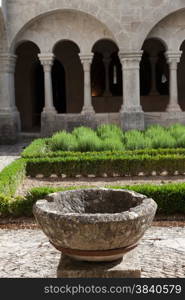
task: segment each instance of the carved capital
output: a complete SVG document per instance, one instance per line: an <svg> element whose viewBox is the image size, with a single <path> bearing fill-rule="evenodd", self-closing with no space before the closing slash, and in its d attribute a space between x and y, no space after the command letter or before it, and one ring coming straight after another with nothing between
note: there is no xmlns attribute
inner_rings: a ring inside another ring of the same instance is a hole
<svg viewBox="0 0 185 300"><path fill-rule="evenodd" d="M142 57L143 51L139 51L125 52L123 50L119 52L120 61L121 61L124 70L126 70L139 69L140 65L140 62Z"/></svg>
<svg viewBox="0 0 185 300"><path fill-rule="evenodd" d="M51 72L51 69L53 65L54 59L54 54L52 53L40 53L42 54L38 54L39 59L42 65L43 65L44 71L45 72Z"/></svg>
<svg viewBox="0 0 185 300"><path fill-rule="evenodd" d="M92 54L79 54L81 62L82 62L83 66L85 72L89 72L90 70L94 55L95 54L90 53Z"/></svg>

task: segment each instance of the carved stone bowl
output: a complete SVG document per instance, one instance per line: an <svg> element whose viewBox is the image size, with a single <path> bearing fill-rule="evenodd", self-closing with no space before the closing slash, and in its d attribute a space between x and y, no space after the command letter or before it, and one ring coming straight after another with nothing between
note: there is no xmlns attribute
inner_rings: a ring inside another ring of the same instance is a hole
<svg viewBox="0 0 185 300"><path fill-rule="evenodd" d="M143 195L127 190L99 189L83 189L85 190L68 191L51 194L44 200L38 201L35 205L33 211L37 221L53 246L64 254L78 260L87 261L113 261L123 257L123 255L137 246L139 241L143 236L145 232L151 225L157 209L157 204L152 200Z"/></svg>

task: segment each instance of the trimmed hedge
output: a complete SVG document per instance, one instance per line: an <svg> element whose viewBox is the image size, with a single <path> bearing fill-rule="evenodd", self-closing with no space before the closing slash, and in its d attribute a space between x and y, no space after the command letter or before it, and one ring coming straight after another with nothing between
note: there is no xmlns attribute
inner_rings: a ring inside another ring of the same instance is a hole
<svg viewBox="0 0 185 300"><path fill-rule="evenodd" d="M173 184L155 185L149 184L129 186L105 186L108 188L121 189L125 189L132 190L145 195L153 199L157 202L158 206L158 214L164 214L169 215L178 213L185 214L185 183L176 183L178 184ZM40 199L44 199L48 194L68 190L75 190L83 188L87 188L85 186L83 187L76 187L64 188L60 187L58 188L44 187L34 188L29 191L25 199L20 199L19 197L16 201L7 203L7 207L8 209L4 212L11 212L12 215L17 216L32 216L32 207L36 201Z"/></svg>
<svg viewBox="0 0 185 300"><path fill-rule="evenodd" d="M26 175L26 161L22 159L19 159L15 161L8 166L4 168L2 172L0 174L0 193L1 195L4 194L7 196L12 196L15 194L18 187L21 184L24 179Z"/></svg>
<svg viewBox="0 0 185 300"><path fill-rule="evenodd" d="M21 156L26 159L41 158L45 158L50 157L48 158L70 157L80 157L78 156L85 157L93 157L98 155L99 157L102 156L116 156L125 155L129 156L138 155L145 155L156 156L160 154L161 155L180 155L185 156L185 150L184 148L170 149L143 149L139 150L115 151L109 151L93 152L95 151L89 152L85 152L63 151L48 151L47 146L48 139L38 139L33 142L22 152Z"/></svg>
<svg viewBox="0 0 185 300"><path fill-rule="evenodd" d="M124 155L110 156L102 155L98 156L79 156L77 157L47 158L27 160L26 170L28 175L35 177L41 174L45 177L49 177L54 174L60 177L63 173L68 177L74 177L79 174L85 176L92 175L101 176L106 173L107 175L111 177L115 174L122 176L136 176L141 172L147 175L151 175L154 171L160 175L161 173L166 171L169 175L173 175L177 170L179 174L185 174L185 156L177 155L160 155L156 156L144 155L136 155L128 156Z"/></svg>

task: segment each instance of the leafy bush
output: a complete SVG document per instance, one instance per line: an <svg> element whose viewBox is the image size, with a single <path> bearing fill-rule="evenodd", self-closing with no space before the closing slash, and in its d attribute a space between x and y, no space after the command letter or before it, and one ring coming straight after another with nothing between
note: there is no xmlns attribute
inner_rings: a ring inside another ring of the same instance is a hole
<svg viewBox="0 0 185 300"><path fill-rule="evenodd" d="M111 139L111 140L115 138L117 140L122 140L123 138L123 131L117 126L113 124L104 124L106 125L102 125L97 128L97 134L100 138L104 140Z"/></svg>
<svg viewBox="0 0 185 300"><path fill-rule="evenodd" d="M143 133L139 131L135 130L133 130L126 133L125 132L124 140L125 148L128 150L133 150L142 149L151 148L151 140L149 138L145 137Z"/></svg>
<svg viewBox="0 0 185 300"><path fill-rule="evenodd" d="M164 128L158 125L154 126L152 126L148 129L147 129L145 133L145 137L150 138L151 142L151 148L157 149L160 148L171 148L176 147L176 141L174 137Z"/></svg>
<svg viewBox="0 0 185 300"><path fill-rule="evenodd" d="M96 132L92 129L88 127L80 126L82 127L75 128L72 133L75 137L76 135L77 140L79 137L86 136L97 136Z"/></svg>
<svg viewBox="0 0 185 300"><path fill-rule="evenodd" d="M84 135L78 137L78 150L82 152L95 151L101 151L102 149L102 142L98 136L94 134L87 134L86 136Z"/></svg>
<svg viewBox="0 0 185 300"><path fill-rule="evenodd" d="M30 155L40 157L46 155L46 154L48 151L49 150L47 146L48 142L51 139L46 139L42 138L44 139L37 139L32 142L22 153L21 155L24 159L24 157L29 157Z"/></svg>
<svg viewBox="0 0 185 300"><path fill-rule="evenodd" d="M181 174L185 174L185 156L179 155L157 155L153 156L147 155L106 155L86 155L70 157L33 159L27 161L27 167L26 165L27 174L33 177L37 176L38 174L42 174L46 177L49 177L53 174L60 176L65 173L68 177L74 177L80 174L86 176L93 174L97 176L102 176L102 174L107 173L111 178L115 173L121 176L129 175L130 176L136 176L142 172L146 175L151 175L154 170L159 175L165 171L170 175L174 175L177 170Z"/></svg>
<svg viewBox="0 0 185 300"><path fill-rule="evenodd" d="M17 189L17 188L22 182L26 175L26 170L25 172L26 167L26 163L25 160L21 159L18 159L5 168L3 170L0 174L0 192L1 196L3 194L7 196L13 196L15 193Z"/></svg>
<svg viewBox="0 0 185 300"><path fill-rule="evenodd" d="M180 138L181 136L185 134L185 126L181 124L176 124L172 125L168 127L168 131L171 135L172 136L176 139Z"/></svg>
<svg viewBox="0 0 185 300"><path fill-rule="evenodd" d="M121 187L121 189L125 189L132 190L139 193L143 194L153 199L157 202L158 206L158 213L168 214L185 213L185 184L183 183L179 183L175 184L171 184L157 185L148 184L131 186L127 186ZM120 187L119 186L115 187L116 186L110 188L120 189Z"/></svg>
<svg viewBox="0 0 185 300"><path fill-rule="evenodd" d="M77 150L78 146L77 140L75 136L71 134L66 132L67 131L61 131L63 132L59 132L55 134L54 134L49 143L49 145L52 151L56 151L60 150L67 151L73 151Z"/></svg>
<svg viewBox="0 0 185 300"><path fill-rule="evenodd" d="M114 138L107 138L102 141L102 148L101 146L102 151L122 151L124 150L124 146L120 139L116 137Z"/></svg>

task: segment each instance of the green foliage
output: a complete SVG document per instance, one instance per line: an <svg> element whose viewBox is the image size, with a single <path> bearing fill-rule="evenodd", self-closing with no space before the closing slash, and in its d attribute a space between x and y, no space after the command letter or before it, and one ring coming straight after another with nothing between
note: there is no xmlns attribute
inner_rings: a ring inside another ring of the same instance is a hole
<svg viewBox="0 0 185 300"><path fill-rule="evenodd" d="M127 131L129 132L125 133L124 140L125 147L127 150L131 150L144 149L152 148L151 145L151 139L147 137L144 136L143 132L137 131L138 130L133 130L131 131Z"/></svg>
<svg viewBox="0 0 185 300"><path fill-rule="evenodd" d="M82 152L95 151L101 151L102 149L102 142L99 137L95 134L94 134L88 133L90 134L79 136L78 139L78 150Z"/></svg>
<svg viewBox="0 0 185 300"><path fill-rule="evenodd" d="M11 164L5 168L3 170L0 174L0 194L3 194L7 196L13 196L15 193L17 189L17 188L22 182L26 175L25 168L26 170L26 164L25 160L21 159L18 159Z"/></svg>
<svg viewBox="0 0 185 300"><path fill-rule="evenodd" d="M123 131L117 126L113 124L105 124L107 125L102 125L97 128L97 135L103 140L114 139L122 141L123 137Z"/></svg>
<svg viewBox="0 0 185 300"><path fill-rule="evenodd" d="M158 205L158 213L161 213L169 215L170 214L183 213L184 215L185 211L185 184L183 183L179 183L175 184L171 184L157 185L148 184L131 186L127 186L121 187L123 189L133 190L134 191L145 195L155 200ZM119 189L121 189L120 188L119 186L115 187L115 186L111 188Z"/></svg>
<svg viewBox="0 0 185 300"><path fill-rule="evenodd" d="M145 137L149 138L151 141L151 148L157 149L160 148L175 148L176 146L176 142L175 138L171 135L169 131L161 126L157 125L153 126L150 127L150 128L146 130L145 135Z"/></svg>
<svg viewBox="0 0 185 300"><path fill-rule="evenodd" d="M120 139L117 137L113 138L113 137L111 138L107 138L102 141L102 147L101 145L102 151L122 151L124 150L124 146Z"/></svg>
<svg viewBox="0 0 185 300"><path fill-rule="evenodd" d="M60 150L67 151L73 151L77 150L78 146L77 140L75 136L71 134L66 132L67 131L63 131L55 134L53 136L50 140L49 142L49 146L52 151L56 151Z"/></svg>
<svg viewBox="0 0 185 300"><path fill-rule="evenodd" d="M47 154L47 152L49 149L47 148L47 144L49 140L50 139L36 139L23 151L21 155L23 158L26 157L32 156L33 157L41 157Z"/></svg>
<svg viewBox="0 0 185 300"><path fill-rule="evenodd" d="M69 177L74 177L80 174L86 176L93 174L97 176L102 176L102 174L107 173L111 177L115 173L121 176L137 176L141 171L146 175L151 175L154 170L158 175L165 171L170 175L172 175L177 171L181 174L185 174L185 156L172 154L173 155L153 155L153 156L145 154L143 155L127 155L123 154L111 155L101 155L103 154L98 155L91 155L89 154L70 157L33 159L27 161L26 171L30 176L34 177L39 174L43 174L45 177L49 177L53 174L60 176L65 173Z"/></svg>

